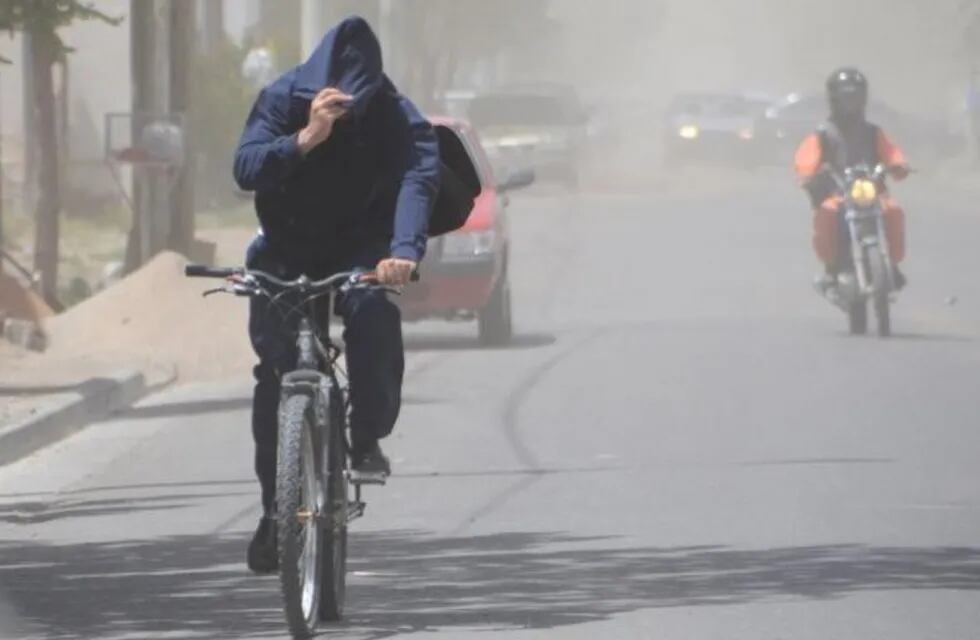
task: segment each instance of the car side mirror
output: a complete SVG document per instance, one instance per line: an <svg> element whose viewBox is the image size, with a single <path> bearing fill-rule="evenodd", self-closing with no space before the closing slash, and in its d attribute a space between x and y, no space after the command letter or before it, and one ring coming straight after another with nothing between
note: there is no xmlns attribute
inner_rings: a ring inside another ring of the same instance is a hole
<svg viewBox="0 0 980 640"><path fill-rule="evenodd" d="M511 172L503 179L498 182L497 189L499 193L505 193L529 186L535 182L536 178L534 170L529 168L525 168Z"/></svg>

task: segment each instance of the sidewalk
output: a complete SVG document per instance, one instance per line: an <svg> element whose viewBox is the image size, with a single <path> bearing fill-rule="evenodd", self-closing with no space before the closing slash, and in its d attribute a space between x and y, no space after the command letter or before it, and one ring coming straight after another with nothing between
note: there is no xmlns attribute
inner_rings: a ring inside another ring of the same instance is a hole
<svg viewBox="0 0 980 640"><path fill-rule="evenodd" d="M182 382L214 380L233 375L247 374L255 361L247 339L247 306L242 300L218 296L205 300L200 296L207 284L183 277L184 258L164 252L139 271L61 315L43 320L43 327L50 346L42 353L30 352L0 341L0 465L6 464L50 444L99 419L128 406L154 390L178 380Z"/></svg>
<svg viewBox="0 0 980 640"><path fill-rule="evenodd" d="M102 418L131 404L155 388L163 387L174 379L173 369L158 365L153 367L111 359L53 357L24 351L6 345L0 348L0 465L8 464L69 435L91 421Z"/></svg>

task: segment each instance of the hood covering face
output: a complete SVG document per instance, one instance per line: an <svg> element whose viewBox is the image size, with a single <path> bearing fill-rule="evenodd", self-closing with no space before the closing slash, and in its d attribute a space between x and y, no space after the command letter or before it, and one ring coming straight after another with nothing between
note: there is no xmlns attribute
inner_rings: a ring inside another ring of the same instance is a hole
<svg viewBox="0 0 980 640"><path fill-rule="evenodd" d="M394 88L383 72L382 53L380 43L368 23L361 17L349 17L329 31L307 61L297 68L295 94L302 99L311 100L324 88L334 87L354 97L354 103L352 109L357 116L362 116L373 98L383 89Z"/></svg>

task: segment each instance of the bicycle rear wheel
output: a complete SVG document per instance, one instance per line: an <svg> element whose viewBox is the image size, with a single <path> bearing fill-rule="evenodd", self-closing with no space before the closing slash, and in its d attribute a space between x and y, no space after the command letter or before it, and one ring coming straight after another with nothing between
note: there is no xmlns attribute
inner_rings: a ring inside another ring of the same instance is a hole
<svg viewBox="0 0 980 640"><path fill-rule="evenodd" d="M276 499L277 503L278 543L280 578L286 620L293 637L308 638L314 634L319 620L322 524L319 517L325 503L319 471L322 463L314 427L312 398L301 394L286 398L280 408Z"/></svg>

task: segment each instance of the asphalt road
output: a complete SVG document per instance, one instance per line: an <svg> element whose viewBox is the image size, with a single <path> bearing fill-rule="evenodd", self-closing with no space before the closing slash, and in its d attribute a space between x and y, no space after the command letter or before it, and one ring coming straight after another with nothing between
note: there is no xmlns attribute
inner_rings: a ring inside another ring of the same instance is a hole
<svg viewBox="0 0 980 640"><path fill-rule="evenodd" d="M929 182L898 191L911 211L910 288L896 307L894 340L848 338L843 316L810 291L813 270L803 199L783 176L700 194L702 183L687 179L660 196L523 196L513 205L514 275L519 336L512 348L490 352L473 347L473 327L432 324L410 327L410 369L403 420L387 447L398 474L385 489L369 490L367 516L353 526L348 620L326 638L552 638L968 640L980 637L980 344L980 214L967 194L947 193ZM276 579L247 576L242 555L258 514L248 426L249 386L245 376L216 385L173 389L28 460L0 470L0 638L284 638Z"/></svg>

